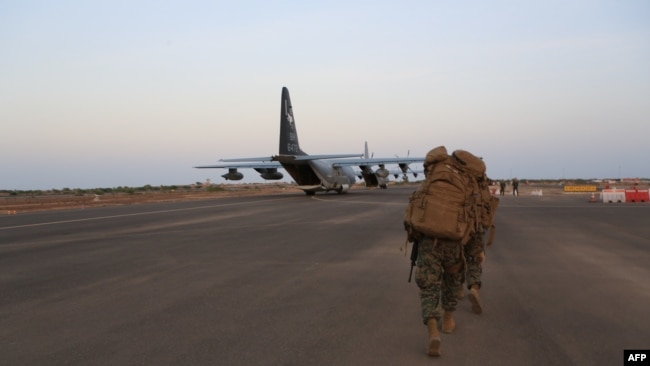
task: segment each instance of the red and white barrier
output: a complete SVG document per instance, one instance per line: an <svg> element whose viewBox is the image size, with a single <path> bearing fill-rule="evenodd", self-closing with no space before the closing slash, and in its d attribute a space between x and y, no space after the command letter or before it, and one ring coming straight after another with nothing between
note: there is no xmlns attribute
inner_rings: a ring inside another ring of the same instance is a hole
<svg viewBox="0 0 650 366"><path fill-rule="evenodd" d="M611 203L622 202L650 202L650 190L640 190L636 189L602 189L602 198L603 202Z"/></svg>

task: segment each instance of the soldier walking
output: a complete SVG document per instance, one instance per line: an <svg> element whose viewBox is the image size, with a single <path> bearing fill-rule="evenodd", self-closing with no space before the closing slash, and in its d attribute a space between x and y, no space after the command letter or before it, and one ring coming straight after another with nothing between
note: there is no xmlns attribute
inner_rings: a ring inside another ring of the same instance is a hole
<svg viewBox="0 0 650 366"><path fill-rule="evenodd" d="M419 289L422 319L428 330L428 355L434 357L440 356L441 339L438 330L440 324L443 333L451 333L455 328L455 322L453 316L458 300L457 296L462 287L462 281L465 264L462 241L425 235L412 226L407 212L405 219L405 227L408 233L408 240L414 242L414 249L417 253L415 281ZM450 158L445 147L441 146L430 150L424 161L424 169L428 179L432 177L435 168ZM424 182L421 189L428 185Z"/></svg>
<svg viewBox="0 0 650 366"><path fill-rule="evenodd" d="M404 226L407 231L407 239L414 243L411 257L412 265L416 265L415 281L419 289L422 320L428 331L427 355L434 357L440 356L441 337L438 330L439 326L443 333L452 333L457 326L453 318L466 269L466 253L471 256L472 267L468 274L467 280L470 290L470 298L475 313L482 313L478 291L484 255L483 241L484 227L492 226L495 198L490 193L484 162L479 158L463 150L456 150L450 157L444 145L430 150L425 159L424 166L426 178L418 190L411 195L405 214ZM471 241L469 248L464 245Z"/></svg>

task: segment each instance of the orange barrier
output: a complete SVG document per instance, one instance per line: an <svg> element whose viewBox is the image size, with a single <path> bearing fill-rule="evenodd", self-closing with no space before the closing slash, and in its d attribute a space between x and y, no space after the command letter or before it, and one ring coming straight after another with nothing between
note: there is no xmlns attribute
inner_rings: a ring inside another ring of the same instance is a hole
<svg viewBox="0 0 650 366"><path fill-rule="evenodd" d="M637 188L630 190L625 190L625 198L626 202L648 202L650 197L650 192L647 190L643 190L639 191Z"/></svg>

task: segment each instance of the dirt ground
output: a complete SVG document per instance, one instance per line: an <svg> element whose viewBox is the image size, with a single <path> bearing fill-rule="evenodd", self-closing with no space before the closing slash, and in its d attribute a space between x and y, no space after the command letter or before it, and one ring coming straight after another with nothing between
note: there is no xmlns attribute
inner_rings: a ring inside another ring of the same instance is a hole
<svg viewBox="0 0 650 366"><path fill-rule="evenodd" d="M127 205L157 202L169 202L198 199L229 197L247 195L253 195L289 192L293 190L300 192L297 188L289 184L224 184L220 188L209 191L203 190L152 191L136 192L132 194L124 193L108 193L100 195L91 194L79 195L22 195L12 196L8 195L0 196L0 215L49 210L68 209L78 209L119 205Z"/></svg>
<svg viewBox="0 0 650 366"><path fill-rule="evenodd" d="M35 196L25 195L9 196L11 195L0 196L0 215L11 214L48 210L67 209L76 209L157 202L168 202L198 199L206 199L250 195L285 193L303 194L294 184L284 183L259 183L257 184L222 184L219 189L208 191L203 190L187 191L159 191L137 192L132 194L122 193L109 193L101 195L88 194L84 195L41 195ZM539 194L546 195L571 194L587 194L585 193L565 193L560 185L555 184L539 185L520 184L519 191L522 196ZM351 191L369 189L362 185L358 184L351 188ZM412 186L415 191L419 183L393 183L395 184ZM498 193L498 186L491 187L493 194ZM506 194L511 194L512 186L507 186Z"/></svg>

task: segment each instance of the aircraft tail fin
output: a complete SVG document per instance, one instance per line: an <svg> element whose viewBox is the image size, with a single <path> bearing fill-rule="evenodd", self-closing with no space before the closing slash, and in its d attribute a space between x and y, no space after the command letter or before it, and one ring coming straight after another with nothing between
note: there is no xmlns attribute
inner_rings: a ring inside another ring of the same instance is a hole
<svg viewBox="0 0 650 366"><path fill-rule="evenodd" d="M280 120L281 124L280 129L279 152L280 155L308 155L300 149L291 102L288 89L284 86L282 90L281 109L281 115Z"/></svg>

